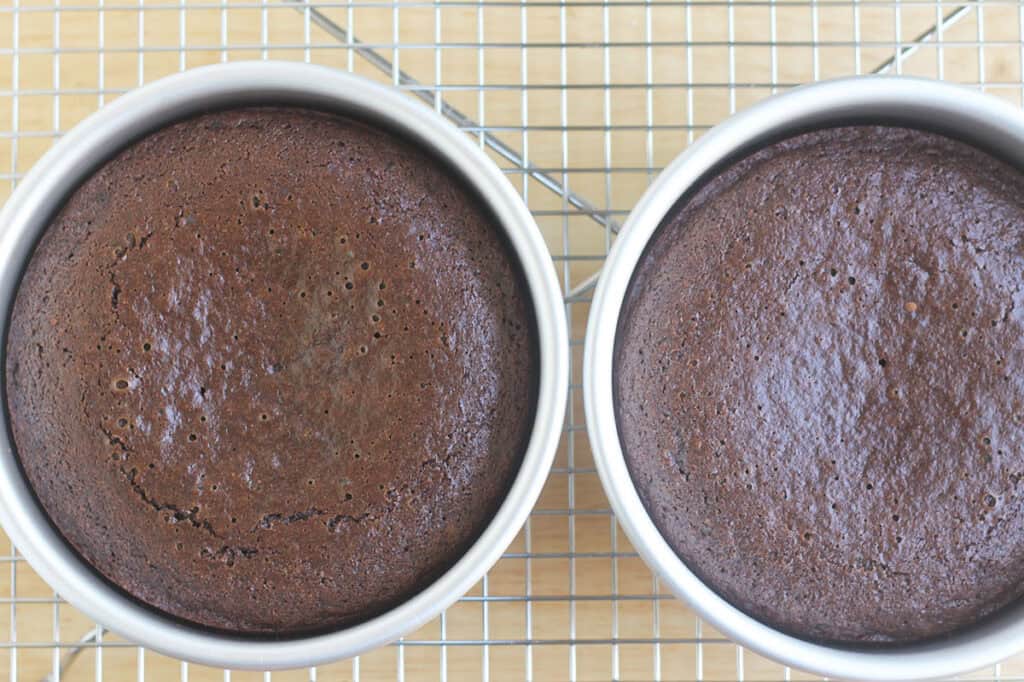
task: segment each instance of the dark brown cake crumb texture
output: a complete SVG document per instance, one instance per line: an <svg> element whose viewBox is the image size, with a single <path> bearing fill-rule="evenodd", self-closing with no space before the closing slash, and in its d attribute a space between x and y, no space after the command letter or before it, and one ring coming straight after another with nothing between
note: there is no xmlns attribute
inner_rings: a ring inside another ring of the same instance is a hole
<svg viewBox="0 0 1024 682"><path fill-rule="evenodd" d="M525 283L493 220L456 177L414 147L384 132L335 116L293 109L243 109L201 116L154 133L115 157L74 193L39 244L17 295L8 343L7 386L15 442L29 480L57 528L98 572L145 603L188 621L238 632L288 634L341 626L375 615L420 589L451 565L488 524L516 474L532 422L538 358Z"/></svg>
<svg viewBox="0 0 1024 682"><path fill-rule="evenodd" d="M932 134L895 128L853 127L810 133L770 146L725 170L671 216L654 239L630 288L619 330L615 382L619 425L630 469L643 501L667 540L698 575L735 606L774 626L806 638L845 642L904 642L942 635L973 623L1022 596L1024 584L1024 176L975 148Z"/></svg>

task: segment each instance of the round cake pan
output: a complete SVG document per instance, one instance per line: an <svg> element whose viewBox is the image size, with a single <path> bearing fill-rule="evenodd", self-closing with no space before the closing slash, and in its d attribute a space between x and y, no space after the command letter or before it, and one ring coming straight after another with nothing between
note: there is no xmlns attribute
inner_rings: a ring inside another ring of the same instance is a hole
<svg viewBox="0 0 1024 682"><path fill-rule="evenodd" d="M742 645L779 662L833 678L880 680L925 679L943 677L991 664L1024 648L1024 603L1011 606L978 626L939 640L904 646L865 648L842 648L798 639L766 625L740 611L705 584L684 563L662 536L642 503L628 471L618 433L613 401L613 361L620 310L634 271L655 231L683 195L727 164L765 144L811 129L858 123L881 123L927 129L972 143L1024 169L1024 114L1005 102L955 86L934 81L897 77L861 77L840 79L804 86L768 99L726 120L699 139L663 171L631 212L606 261L591 310L585 343L584 388L586 418L596 466L614 512L639 553L676 595L688 603L707 622Z"/></svg>
<svg viewBox="0 0 1024 682"><path fill-rule="evenodd" d="M24 477L12 447L6 409L0 415L4 423L0 440L0 523L36 571L66 600L102 625L131 640L165 654L205 664L231 668L272 669L313 665L355 655L401 637L428 621L461 596L494 564L520 529L541 491L559 440L567 395L568 361L567 331L560 291L548 250L530 213L509 181L475 144L437 114L393 88L332 69L299 63L242 62L195 69L157 81L122 97L82 122L64 137L26 174L0 214L0 313L5 337L18 280L37 240L67 196L103 162L131 142L174 121L211 109L260 104L295 105L336 112L370 122L406 137L448 164L477 192L503 228L523 270L532 299L540 347L540 371L536 415L529 444L507 498L481 536L451 569L415 596L371 620L338 631L307 637L269 641L218 634L176 621L130 599L100 577L73 552L49 522Z"/></svg>

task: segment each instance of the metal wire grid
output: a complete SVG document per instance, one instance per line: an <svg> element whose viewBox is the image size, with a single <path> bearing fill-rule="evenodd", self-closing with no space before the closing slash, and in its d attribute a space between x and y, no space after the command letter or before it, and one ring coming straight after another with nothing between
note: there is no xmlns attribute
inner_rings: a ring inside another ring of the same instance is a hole
<svg viewBox="0 0 1024 682"><path fill-rule="evenodd" d="M310 679L570 679L811 679L733 646L663 591L620 532L600 490L586 438L580 391L582 339L593 284L622 219L660 168L711 125L755 100L802 82L851 73L908 73L960 81L1024 105L1024 4L1002 0L952 4L936 0L897 2L886 0L709 0L705 2L380 2L81 0L3 0L0 10L0 143L1 200L52 141L84 116L125 91L165 74L206 63L244 58L281 58L323 63L389 82L419 97L476 139L520 189L545 234L564 289L573 357L569 404L560 452L544 494L516 542L482 582L438 619L396 645L323 668L255 675L190 666L146 651L96 627L46 587L11 546L0 575L0 603L10 609L7 623L0 622L0 666L12 681L44 679ZM1024 656L970 676L977 679L1024 679Z"/></svg>

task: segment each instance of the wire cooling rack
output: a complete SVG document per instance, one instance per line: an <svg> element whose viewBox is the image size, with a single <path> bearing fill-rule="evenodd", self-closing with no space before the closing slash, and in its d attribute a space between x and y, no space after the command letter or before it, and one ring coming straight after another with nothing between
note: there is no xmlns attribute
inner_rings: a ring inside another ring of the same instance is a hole
<svg viewBox="0 0 1024 682"><path fill-rule="evenodd" d="M81 119L127 90L169 73L207 63L243 59L296 59L330 65L391 83L428 103L478 141L520 190L541 225L564 290L573 357L569 405L558 459L540 501L515 543L483 581L443 615L402 641L355 659L313 669L253 675L192 666L148 652L98 628L50 590L12 548L0 560L0 641L0 672L13 680L271 680L567 680L812 679L737 648L660 588L619 529L601 491L587 441L581 399L581 353L593 283L620 223L656 173L707 128L760 98L804 82L853 73L903 73L958 80L1022 105L1024 5L1003 0L961 3L874 0L650 2L352 2L149 0L0 0L0 201L55 139ZM967 677L974 679L1024 679L1024 656Z"/></svg>

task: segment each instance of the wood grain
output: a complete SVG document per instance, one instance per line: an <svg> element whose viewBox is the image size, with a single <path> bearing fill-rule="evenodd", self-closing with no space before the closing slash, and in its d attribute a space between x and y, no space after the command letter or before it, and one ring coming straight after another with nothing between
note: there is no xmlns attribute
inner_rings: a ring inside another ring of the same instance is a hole
<svg viewBox="0 0 1024 682"><path fill-rule="evenodd" d="M875 70L956 6L950 5L781 5L704 3L681 5L603 7L571 3L563 9L539 4L425 7L401 2L397 23L391 7L360 5L322 9L329 17L428 87L440 83L442 96L575 193L621 222L658 170L711 125L777 90L810 80ZM530 559L505 558L488 574L487 594L508 599L486 605L487 634L498 641L534 640L534 645L403 646L405 680L438 680L444 655L449 679L481 680L485 658L491 679L590 680L655 678L654 644L564 644L574 623L578 640L697 638L693 612L657 588L649 570L635 556L566 559L571 550L588 553L632 552L628 541L609 515L583 430L564 436L555 467L530 522L531 552L556 555ZM240 2L191 4L185 9L170 0L78 0L61 0L64 10L55 13L53 0L21 0L16 14L10 0L0 3L0 200L61 133L126 90L176 71L226 59L302 59L355 71L386 83L392 80L314 24L306 44L304 13L279 1L260 7ZM1019 104L1021 61L1018 7L989 3L980 15L975 9L899 63L900 72L970 83ZM613 236L506 161L491 154L535 211L563 283L570 289L597 271ZM16 655L18 680L40 680L53 669L54 649L29 645L75 641L93 625L70 606L21 602L0 620L0 676L8 675ZM706 643L665 643L659 647L661 679L737 679L741 667L745 679L782 679L782 667L737 648L705 625L699 634ZM129 645L86 648L63 679L103 679L135 679L140 651ZM0 563L0 596L52 600L53 594L24 561ZM446 612L446 639L480 641L484 632L485 610L480 601L460 601ZM361 680L396 679L400 650L390 646L360 657ZM141 663L147 680L182 680L180 663L147 651ZM587 301L569 305L574 345L573 383L578 385ZM347 661L318 668L319 680L352 680L354 663ZM568 421L576 430L583 426L582 397L574 388ZM224 672L189 665L189 680L224 680ZM439 620L410 635L410 640L439 640ZM1024 674L1024 656L1003 664L1002 675ZM273 680L307 680L308 670L273 674ZM234 673L231 680L264 679L258 674ZM527 550L523 532L509 552ZM979 36L998 44L978 49ZM483 595L483 584L470 591L470 598ZM527 606L526 594L545 598ZM126 644L108 633L104 643ZM992 678L992 669L978 672L979 679ZM570 601L570 592L593 599ZM24 648L9 647L15 635Z"/></svg>

